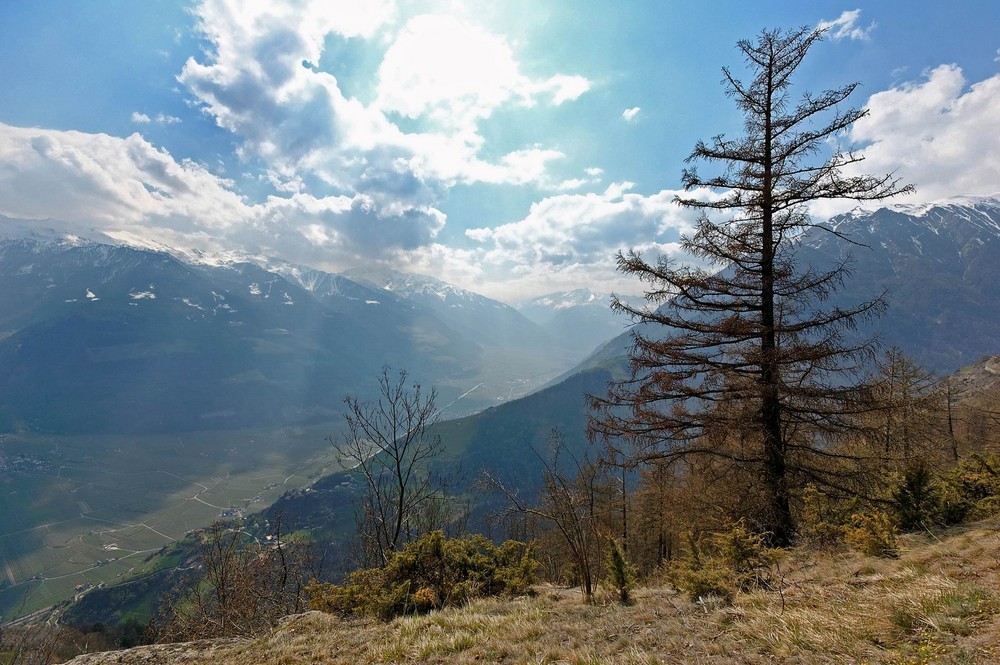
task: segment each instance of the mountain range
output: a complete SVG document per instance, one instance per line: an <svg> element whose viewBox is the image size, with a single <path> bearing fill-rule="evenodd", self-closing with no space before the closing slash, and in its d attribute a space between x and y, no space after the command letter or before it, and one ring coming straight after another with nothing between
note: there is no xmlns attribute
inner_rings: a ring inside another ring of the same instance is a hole
<svg viewBox="0 0 1000 665"><path fill-rule="evenodd" d="M870 211L860 210L836 217L798 240L798 260L805 265L827 265L853 255L853 274L831 304L850 303L886 292L891 306L876 330L884 344L897 345L912 358L943 375L979 361L988 376L996 372L996 361L980 361L1000 350L1000 291L994 287L1000 262L1000 198L959 199L921 207L897 206ZM531 495L539 489L542 480L538 455L545 455L548 437L557 429L569 450L578 455L586 453L586 394L602 394L610 381L627 375L630 333L623 333L608 341L576 368L543 389L519 399L462 418L441 422L431 429L440 438L446 451L442 463L463 471L467 490L484 469L503 476L508 485ZM280 499L268 512L304 518L296 527L317 528L317 521L351 509L344 483L349 474L336 474L314 484L309 492L294 492ZM482 517L489 504L489 497L480 497L473 513ZM642 326L643 334L657 334L651 326ZM958 393L964 384L963 379L955 384ZM555 294L549 302L564 302ZM961 399L975 399L964 391ZM590 299L581 291L574 295Z"/></svg>
<svg viewBox="0 0 1000 665"><path fill-rule="evenodd" d="M597 293L585 288L570 291L553 293L520 301L514 305L523 315L540 326L555 338L563 340L566 348L580 360L605 341L622 333L630 322L625 316L609 314L612 295ZM645 301L640 297L620 296L624 301L637 305Z"/></svg>
<svg viewBox="0 0 1000 665"><path fill-rule="evenodd" d="M408 290L237 253L220 257L123 243L107 236L87 239L0 219L7 236L0 239L0 376L0 431L97 432L160 432L328 421L337 418L344 394L368 394L382 365L407 369L415 380L437 387L451 415L462 415L526 393L570 366L573 360L545 331L506 305L428 278ZM412 287L417 277L405 276Z"/></svg>
<svg viewBox="0 0 1000 665"><path fill-rule="evenodd" d="M886 314L858 334L875 334L884 346L896 345L926 370L944 375L1000 350L1000 236L1000 195L989 197L958 197L924 205L897 204L876 209L861 208L835 217L807 231L797 240L796 257L799 266L828 267L848 257L849 268L843 286L832 295L827 305L848 307L885 293L888 306ZM623 362L631 344L632 332L625 332L606 342L569 373L615 361ZM639 324L639 332L654 336L662 332Z"/></svg>
<svg viewBox="0 0 1000 665"><path fill-rule="evenodd" d="M623 366L631 338L626 322L608 313L608 297L582 290L525 300L515 308L433 278L368 267L340 275L245 254L207 256L101 235L86 240L39 223L2 219L0 230L0 431L99 432L162 432L336 420L344 394L368 394L382 365L408 369L415 380L437 387L448 416L466 415L527 394L557 376L614 363ZM842 214L798 238L799 264L825 266L851 254L851 274L829 304L847 306L886 291L890 307L875 329L884 344L896 345L931 372L947 373L1000 349L1000 197L964 197L919 206L897 205ZM583 348L604 343L573 370Z"/></svg>
<svg viewBox="0 0 1000 665"><path fill-rule="evenodd" d="M423 383L437 385L448 418L433 427L447 452L441 462L462 471L469 491L480 471L490 469L530 497L542 479L538 460L554 427L576 454L587 449L585 394L601 394L608 382L627 373L630 332L618 332L577 365L535 393L530 389L559 374L567 357L532 349L523 340L562 341L549 325L557 312L581 316L604 297L586 293L556 294L520 304L520 311L431 278L369 269L340 275L239 254L211 257L99 238L81 239L57 232L31 235L19 231L0 241L0 391L0 431L20 428L57 432L133 432L240 427L242 423L338 421L341 396L349 391L364 395L383 363L406 368ZM839 215L797 239L799 264L824 266L852 255L852 274L830 304L851 304L886 291L890 309L871 331L941 376L1000 350L1000 197L954 199L921 206L897 205ZM349 477L340 473L313 480L309 488L288 493L263 515L285 514L288 528L324 529L324 521L351 528L353 491ZM489 498L477 497L473 509L477 520L489 510ZM994 361L979 373L988 378L996 374ZM967 380L956 379L956 395ZM663 334L645 325L644 334Z"/></svg>

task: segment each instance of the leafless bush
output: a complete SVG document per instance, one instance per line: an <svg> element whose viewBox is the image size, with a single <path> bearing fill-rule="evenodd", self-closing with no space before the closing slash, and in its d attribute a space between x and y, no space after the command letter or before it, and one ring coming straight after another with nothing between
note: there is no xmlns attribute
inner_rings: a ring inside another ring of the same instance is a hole
<svg viewBox="0 0 1000 665"><path fill-rule="evenodd" d="M305 605L305 589L310 573L308 549L304 543L289 542L277 523L274 533L258 538L236 525L216 522L203 532L200 556L200 575L188 579L163 612L160 622L160 641L178 641L216 637L226 637L254 635L276 624L281 617L302 611Z"/></svg>

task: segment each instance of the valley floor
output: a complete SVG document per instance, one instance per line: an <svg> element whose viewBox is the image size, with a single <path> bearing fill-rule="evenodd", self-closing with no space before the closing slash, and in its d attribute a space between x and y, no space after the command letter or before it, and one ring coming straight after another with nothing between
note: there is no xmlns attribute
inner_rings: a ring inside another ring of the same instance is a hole
<svg viewBox="0 0 1000 665"><path fill-rule="evenodd" d="M899 559L876 559L846 552L826 554L795 551L782 563L782 589L739 595L731 606L691 601L669 588L638 589L634 605L622 607L606 597L596 605L584 605L577 592L541 586L535 598L481 601L461 609L399 619L387 624L370 621L346 621L317 611L288 618L277 629L258 639L157 646L78 657L72 665L185 663L189 665L231 665L331 663L559 663L582 664L617 663L900 663L1000 663L1000 517L940 534L905 537Z"/></svg>

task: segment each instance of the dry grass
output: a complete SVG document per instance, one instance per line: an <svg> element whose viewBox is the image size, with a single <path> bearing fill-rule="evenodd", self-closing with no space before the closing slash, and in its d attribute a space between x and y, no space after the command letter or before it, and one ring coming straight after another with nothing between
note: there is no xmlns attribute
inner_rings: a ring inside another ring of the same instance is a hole
<svg viewBox="0 0 1000 665"><path fill-rule="evenodd" d="M515 664L566 663L571 665L681 663L992 663L1000 661L1000 522L992 520L940 536L904 537L899 560L870 559L853 553L825 554L795 552L782 563L782 590L741 595L730 606L690 601L668 588L637 589L635 603L625 608L614 603L611 594L595 606L583 605L577 593L545 587L536 598L480 601L462 609L398 619L388 624L366 621L346 621L316 612L289 618L275 631L254 641L183 660L192 665L298 665L321 663L508 663Z"/></svg>

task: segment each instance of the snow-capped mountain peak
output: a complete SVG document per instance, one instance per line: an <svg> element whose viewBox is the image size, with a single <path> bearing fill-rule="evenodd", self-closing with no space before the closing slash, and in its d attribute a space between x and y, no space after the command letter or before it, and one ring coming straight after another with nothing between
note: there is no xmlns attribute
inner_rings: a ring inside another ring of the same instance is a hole
<svg viewBox="0 0 1000 665"><path fill-rule="evenodd" d="M833 217L831 223L835 220L866 218L879 211L885 210L917 218L934 217L940 215L942 210L950 210L967 209L977 211L984 214L989 218L996 219L996 211L1000 211L1000 192L987 196L973 196L969 195L944 198L929 202L913 203L902 202L875 206L869 205L859 206L844 214Z"/></svg>
<svg viewBox="0 0 1000 665"><path fill-rule="evenodd" d="M568 291L551 293L524 301L518 304L519 308L532 306L549 308L558 310L600 303L606 306L610 301L610 294L597 294L585 288L581 288Z"/></svg>
<svg viewBox="0 0 1000 665"><path fill-rule="evenodd" d="M453 306L461 306L466 303L489 304L496 307L505 307L501 303L430 276L403 272L384 267L363 266L346 271L342 275L357 282L366 283L407 298L425 300L434 299Z"/></svg>

